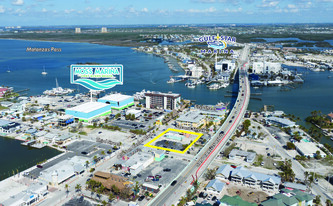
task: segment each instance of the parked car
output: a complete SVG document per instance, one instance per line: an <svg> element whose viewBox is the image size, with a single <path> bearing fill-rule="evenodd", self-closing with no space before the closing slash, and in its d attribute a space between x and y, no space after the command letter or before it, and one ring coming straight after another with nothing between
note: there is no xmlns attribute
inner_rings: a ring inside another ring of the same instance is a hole
<svg viewBox="0 0 333 206"><path fill-rule="evenodd" d="M171 184L171 186L173 186L177 184L177 180L174 180Z"/></svg>
<svg viewBox="0 0 333 206"><path fill-rule="evenodd" d="M41 165L37 165L37 168L43 168L43 166Z"/></svg>
<svg viewBox="0 0 333 206"><path fill-rule="evenodd" d="M143 195L139 197L138 200L139 201L141 201L146 197Z"/></svg>
<svg viewBox="0 0 333 206"><path fill-rule="evenodd" d="M162 170L165 172L170 172L172 170L170 168L166 168Z"/></svg>

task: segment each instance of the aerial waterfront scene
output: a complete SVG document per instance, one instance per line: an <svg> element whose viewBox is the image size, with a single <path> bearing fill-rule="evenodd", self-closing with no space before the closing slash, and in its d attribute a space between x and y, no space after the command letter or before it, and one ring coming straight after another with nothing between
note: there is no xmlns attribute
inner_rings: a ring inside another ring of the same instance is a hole
<svg viewBox="0 0 333 206"><path fill-rule="evenodd" d="M185 205L206 206L297 206L333 206L333 2L329 0L232 0L136 1L98 1L2 0L0 6L0 206L48 205L181 206Z"/></svg>

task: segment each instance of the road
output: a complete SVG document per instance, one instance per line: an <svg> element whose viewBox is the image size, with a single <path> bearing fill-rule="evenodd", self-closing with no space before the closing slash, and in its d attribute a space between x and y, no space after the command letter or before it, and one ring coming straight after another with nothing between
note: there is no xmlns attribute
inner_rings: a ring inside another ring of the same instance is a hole
<svg viewBox="0 0 333 206"><path fill-rule="evenodd" d="M229 115L224 123L212 137L210 140L202 149L191 162L175 179L177 182L177 184L173 186L169 185L154 198L148 205L155 206L163 206L175 204L179 198L183 195L190 186L194 179L198 179L200 177L226 144L235 131L242 120L248 105L250 96L250 88L248 79L246 71L248 67L247 60L249 51L249 47L245 46L241 55L242 68L239 71L239 91L237 99L235 104Z"/></svg>

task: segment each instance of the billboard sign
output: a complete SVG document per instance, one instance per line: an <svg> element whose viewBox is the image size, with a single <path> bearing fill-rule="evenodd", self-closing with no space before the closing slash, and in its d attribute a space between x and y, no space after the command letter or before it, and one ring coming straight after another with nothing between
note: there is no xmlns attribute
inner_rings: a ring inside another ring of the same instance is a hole
<svg viewBox="0 0 333 206"><path fill-rule="evenodd" d="M83 65L75 64L70 66L70 80L71 84L77 84L85 87L90 90L99 91L109 89L117 85L123 85L123 65L118 64L110 65Z"/></svg>

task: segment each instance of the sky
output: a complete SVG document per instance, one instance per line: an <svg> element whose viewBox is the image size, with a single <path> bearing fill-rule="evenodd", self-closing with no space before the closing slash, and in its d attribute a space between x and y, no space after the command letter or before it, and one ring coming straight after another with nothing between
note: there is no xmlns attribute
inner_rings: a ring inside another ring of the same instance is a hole
<svg viewBox="0 0 333 206"><path fill-rule="evenodd" d="M333 23L333 0L0 0L0 26L22 26L55 25L101 25L134 24L213 24L236 23Z"/></svg>

